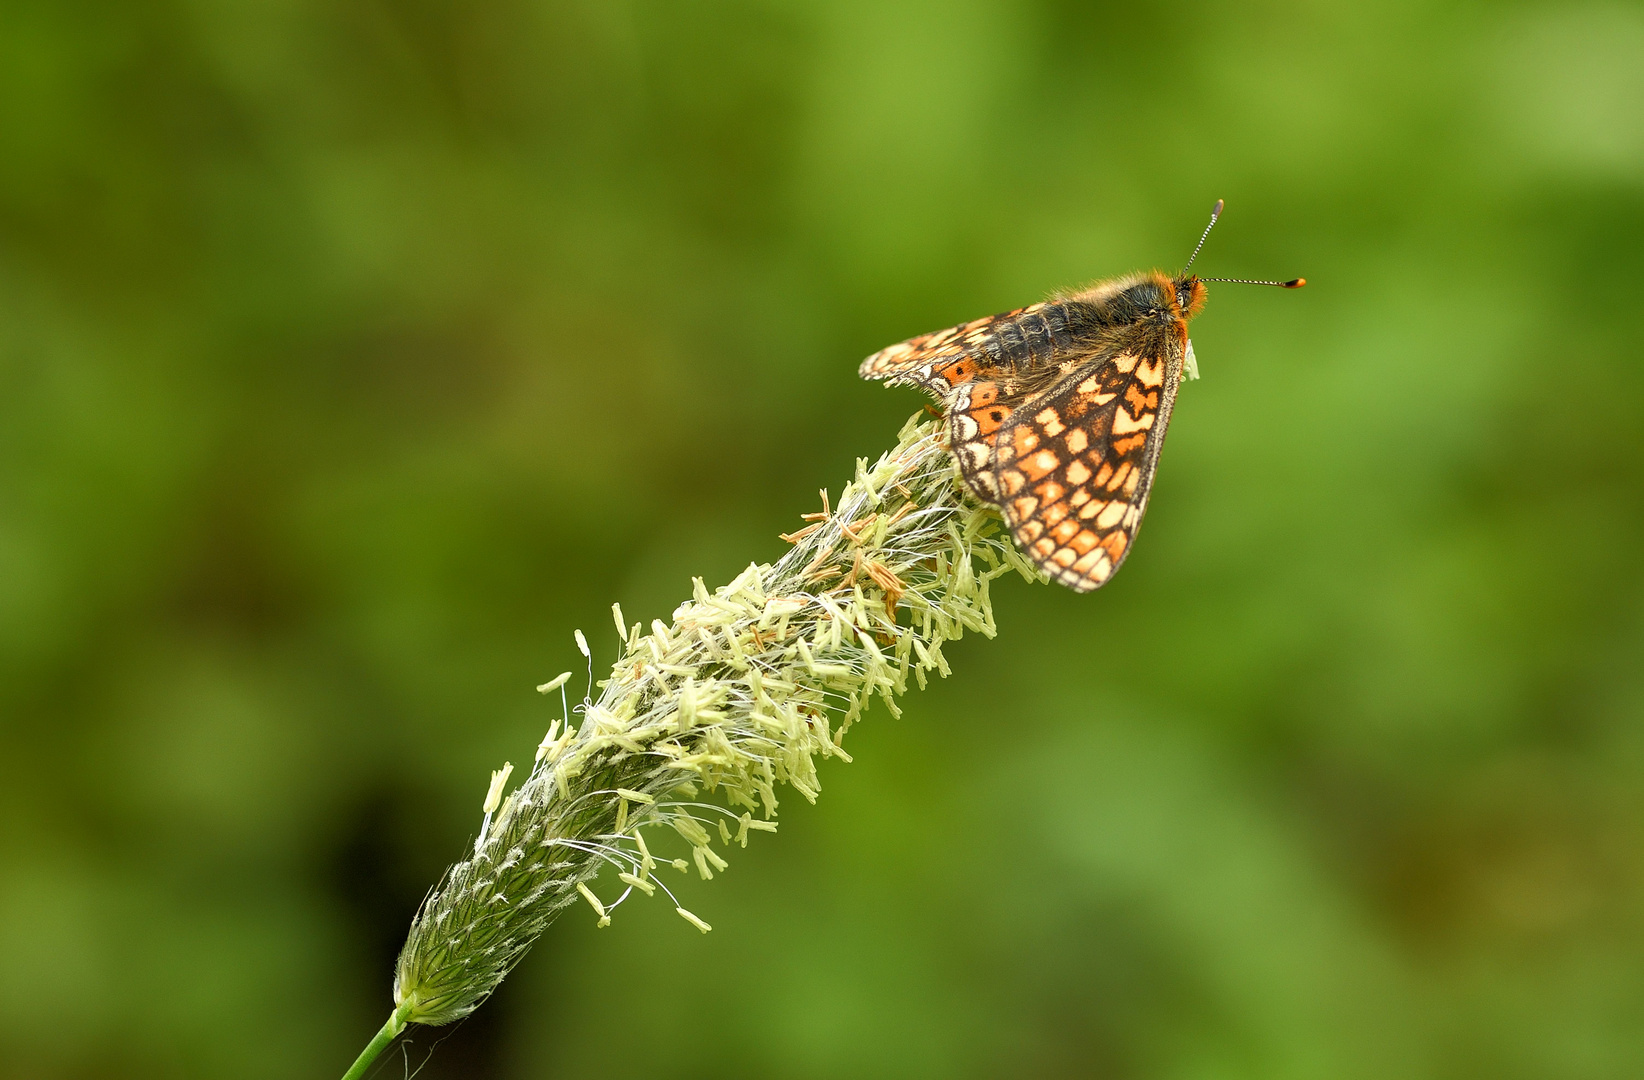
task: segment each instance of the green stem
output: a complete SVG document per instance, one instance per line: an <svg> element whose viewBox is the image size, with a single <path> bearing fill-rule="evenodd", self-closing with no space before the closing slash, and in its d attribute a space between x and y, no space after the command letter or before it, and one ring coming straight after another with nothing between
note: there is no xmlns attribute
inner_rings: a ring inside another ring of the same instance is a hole
<svg viewBox="0 0 1644 1080"><path fill-rule="evenodd" d="M407 1018L412 1008L412 1002L408 1001L399 1006L343 1076L342 1080L358 1080L386 1047L394 1040L407 1025Z"/></svg>

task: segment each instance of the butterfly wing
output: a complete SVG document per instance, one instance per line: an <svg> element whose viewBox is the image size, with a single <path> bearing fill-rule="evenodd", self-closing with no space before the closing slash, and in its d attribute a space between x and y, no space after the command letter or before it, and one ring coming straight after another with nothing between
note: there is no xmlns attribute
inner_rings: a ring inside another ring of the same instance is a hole
<svg viewBox="0 0 1644 1080"><path fill-rule="evenodd" d="M953 387L974 377L979 363L974 357L981 344L1003 325L1047 305L1041 304L979 319L942 330L918 336L876 352L861 363L858 374L864 379L885 381L890 385L917 385L941 399L946 398Z"/></svg>
<svg viewBox="0 0 1644 1080"><path fill-rule="evenodd" d="M1164 335L1155 346L1131 349L1095 359L1040 395L1022 403L992 435L992 488L1017 545L1031 561L1063 584L1083 593L1103 585L1123 562L1139 528L1182 369L1183 354L1173 335Z"/></svg>

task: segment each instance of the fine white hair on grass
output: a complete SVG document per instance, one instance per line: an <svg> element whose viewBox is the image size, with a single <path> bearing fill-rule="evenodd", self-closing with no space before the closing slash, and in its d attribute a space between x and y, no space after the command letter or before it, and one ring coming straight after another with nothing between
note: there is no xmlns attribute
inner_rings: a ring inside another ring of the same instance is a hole
<svg viewBox="0 0 1644 1080"><path fill-rule="evenodd" d="M779 787L785 784L813 802L819 793L818 758L850 759L842 740L876 695L894 717L910 678L923 688L929 672L950 673L941 646L969 631L994 636L988 582L1015 569L1031 580L1045 580L1011 545L994 512L965 496L938 424L916 418L903 427L897 446L873 464L862 458L835 506L805 516L809 524L784 538L794 545L776 564L753 565L714 591L695 578L692 598L645 634L613 608L622 654L593 696L548 729L529 774L510 794L487 791L486 822L471 857L452 866L421 906L397 963L393 991L396 1009L383 1033L389 1041L409 1022L439 1026L469 1014L494 990L548 924L569 906L584 901L604 926L627 895L661 888L685 920L706 934L711 926L684 908L654 871L669 864L705 880L727 867L722 849L746 844L751 831L775 831ZM691 858L658 859L644 833L660 828L682 840ZM607 865L626 892L608 902L599 898L597 878ZM565 675L541 687L564 690ZM579 630L578 651L590 652Z"/></svg>

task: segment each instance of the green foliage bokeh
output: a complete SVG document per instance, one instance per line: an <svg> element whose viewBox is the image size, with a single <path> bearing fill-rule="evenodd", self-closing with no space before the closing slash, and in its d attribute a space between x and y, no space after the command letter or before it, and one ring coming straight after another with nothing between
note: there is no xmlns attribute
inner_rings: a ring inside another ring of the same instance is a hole
<svg viewBox="0 0 1644 1080"><path fill-rule="evenodd" d="M1207 275L1309 277L1303 293L1215 285L1193 335L1204 379L1183 388L1140 545L1114 584L1089 597L1016 582L994 592L1001 637L950 648L955 677L862 724L813 809L789 793L780 836L757 838L713 884L681 880L684 901L717 928L702 938L659 902L631 902L607 931L573 911L472 1021L412 1041L424 1077L1609 1078L1644 1073L1644 361L1636 341L1644 204L1644 16L1637 4L1297 2L1151 4L372 0L7 2L0 25L0 1075L29 1079L337 1075L387 1014L390 965L415 904L475 828L490 768L528 759L552 714L531 686L576 663L573 626L610 662L609 603L648 623L688 596L691 575L726 581L883 447L921 398L857 381L856 361L887 342L1037 299L1056 287L1185 258L1215 197L1229 205L1197 268Z"/></svg>

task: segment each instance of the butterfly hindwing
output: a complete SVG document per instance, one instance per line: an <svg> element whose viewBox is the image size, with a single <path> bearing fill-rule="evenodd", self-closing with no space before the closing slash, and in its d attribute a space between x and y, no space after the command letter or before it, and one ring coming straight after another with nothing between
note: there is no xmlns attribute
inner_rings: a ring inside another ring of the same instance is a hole
<svg viewBox="0 0 1644 1080"><path fill-rule="evenodd" d="M955 387L948 398L946 411L951 448L967 486L982 501L997 504L1000 498L993 470L993 449L995 436L1014 413L1015 402L1011 401L997 381L983 377Z"/></svg>
<svg viewBox="0 0 1644 1080"><path fill-rule="evenodd" d="M1103 585L1123 561L1139 527L1180 376L1183 357L1171 338L1160 338L1157 346L1117 353L1091 361L1042 394L1022 403L993 434L993 502L999 504L1017 545L1029 559L1061 583L1081 592Z"/></svg>

